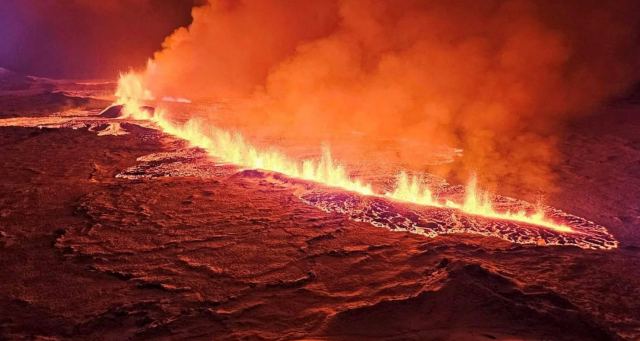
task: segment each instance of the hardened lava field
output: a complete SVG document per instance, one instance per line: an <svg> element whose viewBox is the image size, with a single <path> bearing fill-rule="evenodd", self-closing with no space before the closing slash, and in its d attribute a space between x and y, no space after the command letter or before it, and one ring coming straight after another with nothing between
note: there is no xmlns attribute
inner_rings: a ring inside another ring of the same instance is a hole
<svg viewBox="0 0 640 341"><path fill-rule="evenodd" d="M424 207L346 192L268 172L247 170L208 157L205 152L159 132L148 122L99 117L105 102L94 108L81 105L47 117L30 118L27 111L2 120L0 131L3 153L0 171L0 266L8 276L0 284L0 334L5 338L168 338L365 339L388 338L499 339L520 338L573 340L634 339L640 336L637 296L640 281L637 271L640 259L636 227L637 201L629 200L639 188L630 167L613 173L625 185L592 183L550 199L550 204L574 215L550 209L549 214L570 224L585 234L567 235L532 226L465 215L450 209ZM567 187L598 172L610 172L611 162L630 164L640 153L636 148L628 157L602 164L598 160L606 153L597 149L603 139L627 151L637 143L627 129L639 125L624 113L637 108L629 103L607 127L609 134L594 134L588 121L575 128L573 139L567 142L567 152L589 149L559 173ZM574 164L589 163L586 173L575 173ZM450 196L461 195L462 186L449 186ZM503 198L505 205L525 205L514 199ZM13 97L3 97L3 103L12 103Z"/></svg>

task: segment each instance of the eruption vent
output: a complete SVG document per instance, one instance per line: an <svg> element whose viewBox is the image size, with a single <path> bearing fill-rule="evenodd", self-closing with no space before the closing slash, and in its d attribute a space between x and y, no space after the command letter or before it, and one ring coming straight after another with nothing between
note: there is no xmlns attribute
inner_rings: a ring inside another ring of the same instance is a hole
<svg viewBox="0 0 640 341"><path fill-rule="evenodd" d="M320 160L294 160L275 150L261 150L250 144L238 133L233 133L211 126L205 126L200 121L192 119L181 125L171 122L162 108L158 108L152 113L144 108L144 101L152 97L149 91L143 87L141 79L135 73L121 74L117 93L118 99L116 103L123 106L123 118L129 117L140 120L149 120L155 122L164 132L188 141L194 146L202 148L214 157L243 167L261 169L281 173L290 177L313 181L326 185L365 195L385 197L398 201L428 206L454 208L465 213L497 219L511 220L539 226L561 232L570 233L574 231L568 226L554 222L546 218L542 209L530 214L524 211L512 212L498 212L493 207L489 195L479 193L474 177L467 188L465 200L461 203L450 201L441 202L433 197L433 191L416 177L409 178L405 172L399 174L396 189L386 193L375 193L371 185L350 177L344 167L332 159L329 149L325 149Z"/></svg>

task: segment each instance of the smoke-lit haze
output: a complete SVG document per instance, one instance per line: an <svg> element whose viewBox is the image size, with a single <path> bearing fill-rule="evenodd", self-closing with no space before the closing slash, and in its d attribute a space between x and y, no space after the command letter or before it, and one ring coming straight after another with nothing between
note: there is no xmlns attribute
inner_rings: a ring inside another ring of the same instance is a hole
<svg viewBox="0 0 640 341"><path fill-rule="evenodd" d="M214 1L193 11L193 24L168 36L147 72L147 84L156 96L167 95L218 100L229 103L241 122L263 129L275 127L276 133L312 137L320 141L355 133L370 137L365 141L396 143L405 162L420 168L423 160L402 146L407 141L418 141L431 146L446 145L464 148L462 166L452 170L463 176L476 169L485 183L513 183L533 189L548 185L551 180L549 169L557 159L555 143L563 123L573 116L588 112L611 96L624 90L638 78L638 23L632 15L639 10L637 2L567 1L337 1L316 1Z"/></svg>

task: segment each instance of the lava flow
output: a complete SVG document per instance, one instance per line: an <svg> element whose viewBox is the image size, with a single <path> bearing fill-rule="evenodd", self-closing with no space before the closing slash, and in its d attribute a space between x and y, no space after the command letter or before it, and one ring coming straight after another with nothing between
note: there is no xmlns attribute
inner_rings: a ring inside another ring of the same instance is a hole
<svg viewBox="0 0 640 341"><path fill-rule="evenodd" d="M369 184L349 176L345 168L333 160L329 148L324 148L320 160L294 160L275 150L260 150L250 144L238 133L233 133L211 126L206 126L196 120L189 120L183 125L178 125L167 119L164 111L160 107L152 113L144 107L144 102L153 99L152 94L145 87L140 77L132 72L120 75L116 93L117 99L116 103L123 106L123 118L130 117L134 119L152 121L166 133L185 140L194 146L204 149L212 156L227 162L245 167L281 173L290 177L312 181L365 195L385 197L397 201L428 206L453 208L465 213L494 219L509 220L538 226L565 233L575 232L571 227L553 221L546 217L542 208L532 213L526 212L525 210L500 212L494 209L489 193L478 191L475 176L466 187L464 202L460 203L449 200L442 202L435 198L431 189L423 183L419 177L414 176L410 177L404 172L400 172L395 189L384 194L376 193Z"/></svg>

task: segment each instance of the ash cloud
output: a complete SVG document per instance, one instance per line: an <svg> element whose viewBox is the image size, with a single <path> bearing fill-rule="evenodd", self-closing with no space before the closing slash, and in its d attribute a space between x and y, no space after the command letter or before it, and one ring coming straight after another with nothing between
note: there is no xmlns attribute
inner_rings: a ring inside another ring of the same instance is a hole
<svg viewBox="0 0 640 341"><path fill-rule="evenodd" d="M395 144L405 163L422 170L426 166L416 152L406 148L405 141L417 141L428 146L448 145L465 149L461 162L437 171L461 180L475 170L485 184L548 190L553 180L550 169L559 161L556 144L562 133L562 126L572 118L589 112L612 96L623 91L638 79L638 1L564 1L428 1L332 0L310 1L212 1L193 10L193 23L188 27L179 29L164 41L162 50L156 53L146 72L147 83L155 94L228 102L242 125L284 136L303 136L319 142L347 136L355 132L366 137L366 144Z"/></svg>

